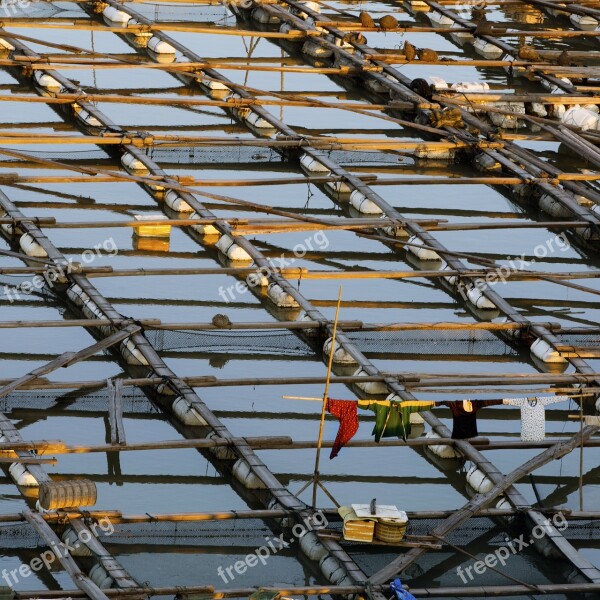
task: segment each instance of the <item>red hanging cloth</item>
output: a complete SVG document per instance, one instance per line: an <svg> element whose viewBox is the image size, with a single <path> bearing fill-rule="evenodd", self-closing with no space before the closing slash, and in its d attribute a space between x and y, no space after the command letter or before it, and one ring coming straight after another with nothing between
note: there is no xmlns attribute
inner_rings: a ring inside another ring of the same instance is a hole
<svg viewBox="0 0 600 600"><path fill-rule="evenodd" d="M359 424L357 413L357 402L349 400L337 400L328 398L326 404L326 410L340 421L340 426L330 455L330 459L336 457L341 449L347 442L351 440L358 430Z"/></svg>

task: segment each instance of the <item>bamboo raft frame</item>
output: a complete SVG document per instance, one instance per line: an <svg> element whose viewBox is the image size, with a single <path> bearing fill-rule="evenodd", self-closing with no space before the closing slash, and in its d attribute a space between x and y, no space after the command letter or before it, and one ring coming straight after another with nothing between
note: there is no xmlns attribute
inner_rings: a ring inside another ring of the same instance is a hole
<svg viewBox="0 0 600 600"><path fill-rule="evenodd" d="M525 593L529 591L526 586L495 586L492 588L488 586L485 590L457 588L440 589L436 591L430 590L413 590L414 593L418 593L424 597L433 597L437 594L461 593L463 595L474 595L477 593L485 591L486 595L496 595L504 593L513 594ZM276 273L275 279L298 300L310 316L317 317L313 320L320 323L326 329L331 329L331 322L324 320L318 311L296 291L291 287L287 281L287 274ZM502 479L495 471L487 471L487 473L493 481L497 484L496 487L507 491L510 502L518 501L518 495L508 487L518 474L510 474L509 478ZM560 442L550 448L553 453L570 451L581 441L590 437L594 432L594 428L586 428L585 434L581 433L580 437L575 437L568 443ZM132 588L129 592L125 593L119 590L119 595L126 595L129 593L146 595L158 593L160 594L164 593L169 594L180 593L187 591L180 588L163 588L163 590L158 590L151 588ZM564 590L573 591L579 590L584 591L592 591L596 589L596 584L584 584L578 588L576 584L568 586L563 585L559 586L538 586L538 589L547 592ZM359 592L365 591L363 586L356 586L352 588L321 588L318 592L313 588L311 591L304 588L293 588L290 593L321 593L334 590L339 593L350 590L350 591ZM214 593L214 597L225 597L229 594L238 594L242 596L246 596L253 590L247 589L242 592L240 590L228 592L214 592L208 586L194 588L196 592ZM587 366L584 362L578 359L570 360L578 371L589 376L591 384L596 382L596 375ZM536 324L532 327L542 338L551 340L552 344L556 345L556 340L551 330L542 325ZM360 354L357 350L353 351L352 344L347 340L344 341L342 336L342 345L349 350L354 356L360 358L359 363L373 371L377 371ZM356 188L368 191L368 187L354 177L350 178L343 170L336 168L339 176L354 184L361 184ZM461 442L457 444L468 456L475 457L476 463L479 458L475 449L470 447L470 444L466 442ZM558 540L557 543L568 554L571 561L577 566L578 556L569 550L568 543ZM24 228L29 231L33 232L38 231L41 237L41 234L35 225L30 222L23 216L18 216ZM382 588L378 587L377 579L385 578L382 573L374 580L376 585L367 590L367 593L373 597L377 597ZM234 229L229 231L234 234L234 239L241 242L240 245L249 251L254 249L247 241L237 235ZM445 429L431 416L427 415L425 419L439 431ZM448 519L447 527L453 526L461 519L455 515L446 515ZM513 323L520 326L529 328L533 325L522 318L520 319L514 319ZM383 380L389 383L390 390L398 390L397 382L389 382L388 379L379 373L376 377L383 377ZM537 467L545 461L548 453L543 453L540 457L535 459L534 463ZM12 207L6 198L1 204L5 208L10 207L13 215L18 215L13 204ZM429 235L427 238L433 246L430 247L438 249L443 252L443 248L438 244ZM530 518L535 521L538 517L538 512L530 509L528 512ZM393 220L398 223L400 222L395 214L391 210L388 218ZM590 222L589 215L582 212L578 215L585 217L584 222ZM421 554L422 548L418 551L409 553L411 559L417 554ZM93 595L98 593L94 589L91 597L103 598L103 595ZM86 279L80 275L76 275L78 281L82 282ZM466 272L462 267L458 267L456 272L461 273ZM45 239L36 235L36 239L44 239L46 248L49 242ZM256 259L261 255L254 250L253 257ZM19 595L19 597L33 597L33 593L23 595ZM219 219L215 217L214 222L222 226ZM89 284L85 284L87 289L93 289ZM503 302L504 310L508 308L507 304ZM73 595L77 597L79 594L74 590ZM400 565L396 564L393 568L398 569ZM95 111L96 115L100 117L101 113ZM24 518L32 517L25 513ZM274 8L280 15L279 8ZM185 198L194 201L193 197ZM370 193L370 197L378 198ZM196 206L201 206L196 200ZM98 293L93 296L98 299ZM53 597L52 592L47 597ZM328 163L333 167L336 166L332 163ZM111 592L108 596L116 595ZM458 265L458 261L451 259ZM111 308L105 303L103 304L108 308ZM84 590L88 594L91 590ZM419 100L419 105L424 105ZM580 560L579 567L583 564ZM407 563L402 563L403 568ZM110 3L119 6L118 3ZM588 576L592 574L590 569ZM69 592L66 589L63 594ZM496 295L491 297L497 299ZM498 492L496 488L494 495ZM291 512L297 514L296 510ZM74 570L72 574L78 573ZM154 169L155 165L150 165ZM38 521L37 526L41 526ZM335 168L331 171L336 172ZM139 155L139 152L133 155ZM527 469L522 470L525 473ZM487 463L481 462L482 465ZM447 264L451 264L449 260ZM407 396L404 392L403 396ZM541 183L542 186L546 184Z"/></svg>

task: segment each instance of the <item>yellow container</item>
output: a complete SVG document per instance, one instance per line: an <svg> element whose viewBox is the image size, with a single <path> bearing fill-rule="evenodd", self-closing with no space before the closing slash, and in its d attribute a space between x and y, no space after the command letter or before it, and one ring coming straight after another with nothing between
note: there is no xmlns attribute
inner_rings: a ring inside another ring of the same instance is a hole
<svg viewBox="0 0 600 600"><path fill-rule="evenodd" d="M134 225L134 232L138 237L161 238L170 238L171 227L166 216L162 214L150 214L148 215L134 215L134 220L140 222L140 225ZM165 223L159 223L159 221L165 221Z"/></svg>
<svg viewBox="0 0 600 600"><path fill-rule="evenodd" d="M396 543L401 541L404 537L407 525L407 521L403 519L391 518L379 518L376 523L375 528L375 537L379 540L388 543Z"/></svg>

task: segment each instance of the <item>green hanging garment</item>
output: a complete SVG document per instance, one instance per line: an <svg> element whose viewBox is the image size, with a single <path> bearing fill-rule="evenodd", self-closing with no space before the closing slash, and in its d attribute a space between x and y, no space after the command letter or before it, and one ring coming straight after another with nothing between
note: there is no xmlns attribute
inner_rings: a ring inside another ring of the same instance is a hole
<svg viewBox="0 0 600 600"><path fill-rule="evenodd" d="M406 440L411 431L410 415L413 413L428 410L436 404L434 402L416 401L406 401L398 402L386 400L382 401L372 400L358 400L358 407L364 409L370 410L375 413L376 419L372 433L375 437L375 441L379 442L382 437L396 437Z"/></svg>

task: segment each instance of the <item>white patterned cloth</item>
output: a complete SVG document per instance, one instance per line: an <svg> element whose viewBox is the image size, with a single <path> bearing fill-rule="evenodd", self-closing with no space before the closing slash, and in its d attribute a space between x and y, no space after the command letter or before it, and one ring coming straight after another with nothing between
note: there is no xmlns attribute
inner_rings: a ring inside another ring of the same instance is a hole
<svg viewBox="0 0 600 600"><path fill-rule="evenodd" d="M550 396L546 397L512 398L502 400L505 405L519 406L521 409L521 440L526 441L543 441L545 437L545 408L547 405L564 401L569 400L569 396Z"/></svg>

